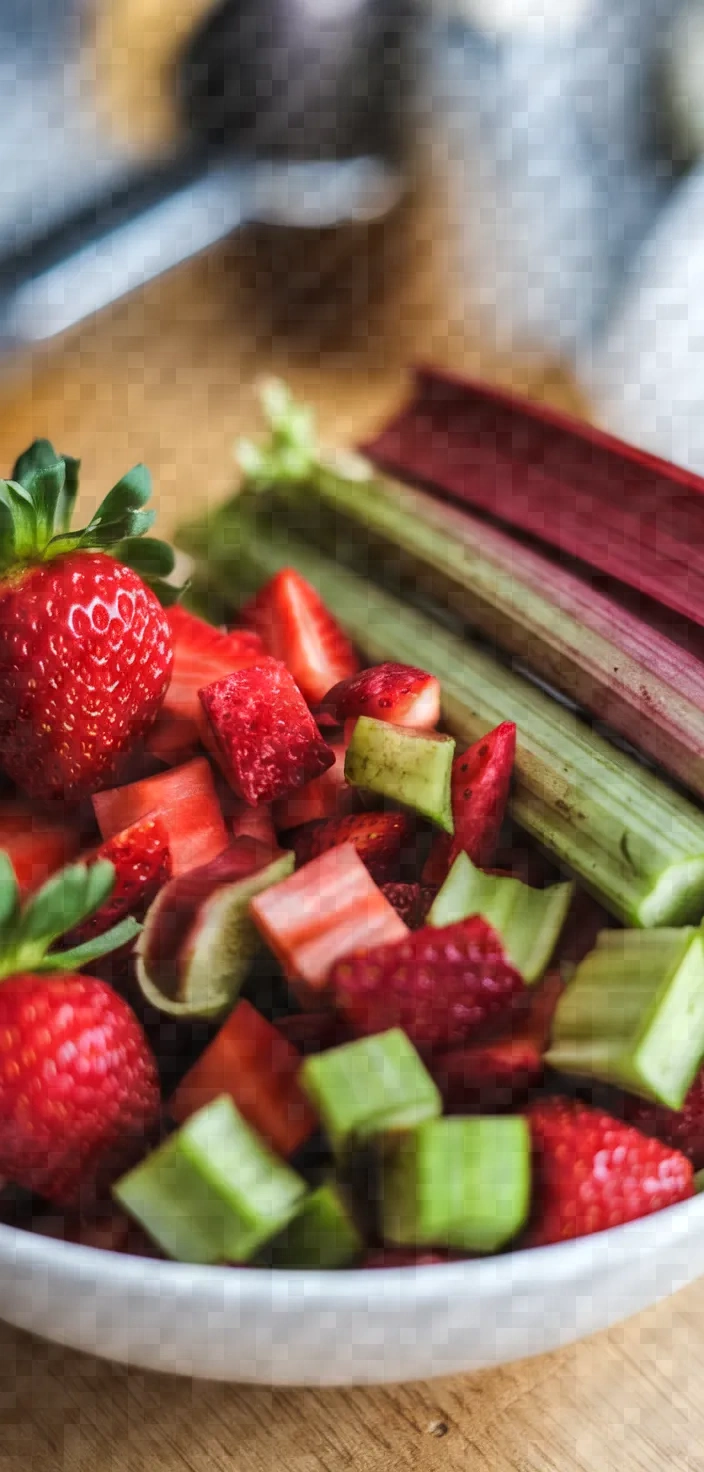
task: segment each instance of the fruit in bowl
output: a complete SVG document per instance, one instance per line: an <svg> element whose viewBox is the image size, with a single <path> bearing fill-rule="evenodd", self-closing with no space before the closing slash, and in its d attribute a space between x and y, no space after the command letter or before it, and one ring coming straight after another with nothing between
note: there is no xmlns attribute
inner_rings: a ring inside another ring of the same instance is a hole
<svg viewBox="0 0 704 1472"><path fill-rule="evenodd" d="M296 542L295 529L310 511L263 457L237 503L214 522L218 550L197 569L189 606L173 601L170 555L145 539L144 475L125 477L83 533L66 529L75 465L43 444L22 457L5 497L12 546L0 586L0 614L25 610L33 638L0 668L0 763L9 781L0 830L0 1132L0 1312L120 1359L134 1354L136 1322L149 1326L141 1362L197 1373L283 1380L396 1378L451 1370L549 1346L620 1314L612 1276L621 1273L625 1308L650 1301L663 1243L671 1243L671 1286L704 1265L704 1252L681 1264L700 1214L695 1172L704 1167L704 945L704 821L696 804L490 656L353 571ZM195 610L199 577L237 568L238 624L216 627ZM290 498L292 568L280 565L268 496ZM83 1282L103 1305L107 1332L87 1329L73 1300ZM58 1319L36 1309L39 1280L48 1271ZM119 718L109 721L109 691L120 687Z"/></svg>

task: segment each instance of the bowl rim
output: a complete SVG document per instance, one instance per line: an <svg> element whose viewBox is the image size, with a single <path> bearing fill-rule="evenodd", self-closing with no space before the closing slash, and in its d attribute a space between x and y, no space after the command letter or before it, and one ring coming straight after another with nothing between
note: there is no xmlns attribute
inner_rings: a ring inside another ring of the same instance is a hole
<svg viewBox="0 0 704 1472"><path fill-rule="evenodd" d="M191 1264L123 1254L107 1249L57 1240L20 1227L0 1223L0 1273L7 1264L65 1278L80 1276L84 1290L92 1278L95 1288L156 1291L221 1292L227 1301L269 1299L273 1311L289 1309L292 1301L305 1300L306 1309L324 1306L329 1311L332 1298L341 1307L352 1307L362 1291L369 1308L369 1287L381 1278L388 1287L406 1282L421 1303L469 1285L478 1296L506 1291L533 1293L547 1271L551 1288L567 1285L590 1266L589 1259L604 1260L613 1272L624 1259L650 1255L666 1242L669 1247L687 1237L694 1224L704 1225L704 1192L635 1221L562 1243L510 1251L490 1257L412 1267L360 1268L329 1270L234 1267ZM0 1318L3 1310L0 1276Z"/></svg>

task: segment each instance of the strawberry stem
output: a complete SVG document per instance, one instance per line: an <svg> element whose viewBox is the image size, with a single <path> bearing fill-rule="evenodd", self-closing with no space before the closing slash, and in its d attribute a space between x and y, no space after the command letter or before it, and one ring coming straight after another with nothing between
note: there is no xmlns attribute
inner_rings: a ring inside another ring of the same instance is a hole
<svg viewBox="0 0 704 1472"><path fill-rule="evenodd" d="M115 868L108 860L100 860L90 866L82 863L70 865L51 877L20 909L16 877L7 853L0 853L0 981L23 972L72 971L132 941L142 928L137 921L129 916L111 930L69 950L55 952L50 949L64 935L100 909L111 896L115 880Z"/></svg>

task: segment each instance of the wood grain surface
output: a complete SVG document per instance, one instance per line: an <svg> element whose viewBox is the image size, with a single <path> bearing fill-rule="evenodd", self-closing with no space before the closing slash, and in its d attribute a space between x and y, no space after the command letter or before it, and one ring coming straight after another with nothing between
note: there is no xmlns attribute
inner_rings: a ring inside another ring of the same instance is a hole
<svg viewBox="0 0 704 1472"><path fill-rule="evenodd" d="M471 309L452 230L427 189L389 227L329 239L254 232L240 245L191 268L119 309L7 386L0 404L0 463L7 466L33 436L48 434L62 450L83 456L85 484L91 494L107 488L128 465L143 459L153 468L163 529L199 506L215 503L233 482L232 440L255 423L255 385L262 374L282 373L318 407L321 426L330 437L350 439L371 429L398 400L414 355L520 386L541 397L586 411L560 369L505 362L474 338ZM702 1472L704 1461L704 1283L625 1326L558 1354L483 1375L382 1390L286 1392L186 1382L99 1363L0 1327L0 1472L364 1472L467 1472Z"/></svg>

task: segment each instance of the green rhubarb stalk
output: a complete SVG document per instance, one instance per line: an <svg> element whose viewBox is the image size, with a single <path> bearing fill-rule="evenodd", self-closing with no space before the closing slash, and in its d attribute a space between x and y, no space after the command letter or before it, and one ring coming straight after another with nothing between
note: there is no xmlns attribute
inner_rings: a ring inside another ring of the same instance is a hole
<svg viewBox="0 0 704 1472"><path fill-rule="evenodd" d="M451 800L451 781L455 744L451 736L396 726L378 719L362 716L356 721L345 759L345 778L350 785L371 792L407 807L435 823L451 836L454 831Z"/></svg>
<svg viewBox="0 0 704 1472"><path fill-rule="evenodd" d="M401 1029L392 1029L384 1033L352 1042L305 1059L300 1074L302 1086L319 1114L335 1153L340 1156L384 1131L404 1129L440 1114L442 1103L439 1091L412 1044Z"/></svg>
<svg viewBox="0 0 704 1472"><path fill-rule="evenodd" d="M364 1248L363 1239L341 1189L333 1180L320 1186L305 1198L293 1219L280 1235L267 1245L262 1255L263 1263L271 1267L302 1269L333 1269L347 1267L360 1257Z"/></svg>
<svg viewBox="0 0 704 1472"><path fill-rule="evenodd" d="M420 592L454 613L617 732L700 795L704 796L704 668L700 660L626 609L550 560L476 517L377 473L367 460L345 453L323 454L317 445L311 415L276 384L264 396L270 436L263 446L245 446L241 452L248 486L267 489L278 499L286 499L289 522L324 549L414 600Z"/></svg>
<svg viewBox="0 0 704 1472"><path fill-rule="evenodd" d="M511 810L518 824L573 873L612 914L628 925L648 927L698 922L704 914L704 818L693 805L542 692L478 648L280 529L260 527L236 506L181 532L180 546L201 558L201 587L211 587L233 600L241 599L284 566L295 566L316 588L369 661L396 660L427 668L441 680L443 724L466 746L508 718L517 723L518 741Z"/></svg>
<svg viewBox="0 0 704 1472"><path fill-rule="evenodd" d="M574 892L573 883L560 883L538 890L515 878L488 874L477 868L465 852L458 855L428 914L427 923L440 927L454 923L472 915L481 915L500 936L507 956L528 984L539 980L549 963L567 915Z"/></svg>
<svg viewBox="0 0 704 1472"><path fill-rule="evenodd" d="M553 1021L548 1063L560 1071L617 1085L679 1111L704 1057L704 945L700 930L686 927L648 931L603 931L594 950L582 961L559 1001Z"/></svg>

